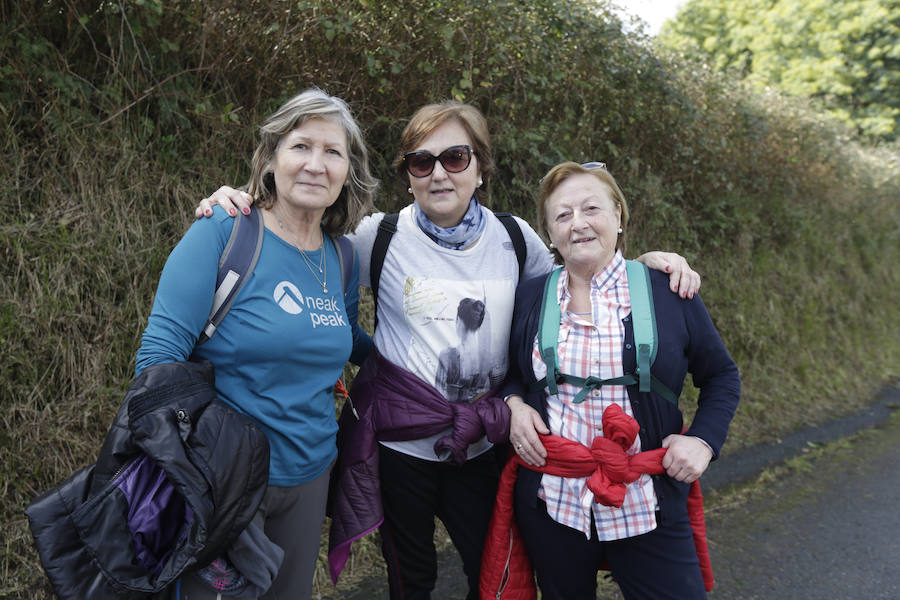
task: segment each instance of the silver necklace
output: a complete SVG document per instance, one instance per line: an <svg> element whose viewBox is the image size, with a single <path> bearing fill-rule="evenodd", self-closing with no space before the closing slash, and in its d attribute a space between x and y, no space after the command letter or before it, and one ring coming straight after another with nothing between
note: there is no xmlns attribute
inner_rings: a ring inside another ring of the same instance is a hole
<svg viewBox="0 0 900 600"><path fill-rule="evenodd" d="M327 262L325 256L326 252L324 246L324 233L323 235L323 243L321 247L320 261L318 266L308 257L306 252L297 244L290 242L299 252L309 270L318 283L321 285L323 293L327 293ZM294 232L284 226L276 211L272 208L271 212L275 218L279 226L285 233L289 233L291 236L296 237ZM323 274L323 279L318 276Z"/></svg>

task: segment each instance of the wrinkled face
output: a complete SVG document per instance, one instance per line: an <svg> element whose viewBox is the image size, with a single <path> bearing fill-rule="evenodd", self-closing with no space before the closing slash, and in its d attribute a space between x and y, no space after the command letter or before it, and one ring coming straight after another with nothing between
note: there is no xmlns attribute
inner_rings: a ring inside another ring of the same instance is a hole
<svg viewBox="0 0 900 600"><path fill-rule="evenodd" d="M269 166L275 178L277 200L298 208L322 211L336 201L348 177L349 169L349 154L346 134L340 124L325 119L315 118L307 121L291 131L281 139Z"/></svg>
<svg viewBox="0 0 900 600"><path fill-rule="evenodd" d="M621 210L615 202L608 186L590 174L576 174L563 181L547 198L545 205L548 234L569 269L590 270L595 273L605 267L612 259L615 253L621 214Z"/></svg>
<svg viewBox="0 0 900 600"><path fill-rule="evenodd" d="M407 174L412 193L429 220L441 227L450 227L459 224L466 212L481 175L477 157L473 154L467 168L461 172L453 173L447 172L439 161L435 162L432 174L419 178ZM426 151L436 156L448 148L461 145L472 146L472 141L460 122L454 118L443 123L424 139L413 151Z"/></svg>

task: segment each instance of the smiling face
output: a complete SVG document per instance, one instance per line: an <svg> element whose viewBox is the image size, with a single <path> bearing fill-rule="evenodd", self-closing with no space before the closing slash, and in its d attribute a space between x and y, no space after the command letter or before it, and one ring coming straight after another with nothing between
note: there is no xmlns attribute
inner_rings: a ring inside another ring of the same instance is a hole
<svg viewBox="0 0 900 600"><path fill-rule="evenodd" d="M436 160L432 174L420 178L407 175L412 192L418 204L425 214L432 222L441 227L451 227L460 223L468 208L469 202L475 191L481 174L477 156L473 154L469 166L463 171L456 173L448 173L440 162ZM449 147L463 145L474 146L462 124L456 119L449 119L436 128L411 151L427 151L436 157Z"/></svg>
<svg viewBox="0 0 900 600"><path fill-rule="evenodd" d="M594 176L587 173L579 173L571 176L560 183L547 198L545 208L548 236L564 260L568 269L593 274L605 267L612 259L615 254L622 211L615 201L610 188Z"/></svg>
<svg viewBox="0 0 900 600"><path fill-rule="evenodd" d="M277 200L297 209L322 212L336 201L348 177L349 167L349 157L346 133L339 124L326 119L316 118L306 121L288 133L281 139L270 163L270 169L274 176Z"/></svg>

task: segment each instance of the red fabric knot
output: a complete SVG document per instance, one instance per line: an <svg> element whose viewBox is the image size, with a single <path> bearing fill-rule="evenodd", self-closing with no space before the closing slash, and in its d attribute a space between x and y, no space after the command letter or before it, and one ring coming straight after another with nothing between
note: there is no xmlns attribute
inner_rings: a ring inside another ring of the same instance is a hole
<svg viewBox="0 0 900 600"><path fill-rule="evenodd" d="M621 508L624 501L627 484L637 480L642 473L655 474L662 473L661 459L666 449L662 449L631 455L627 452L634 443L640 428L636 420L625 413L619 405L613 404L604 410L602 417L603 437L599 436L594 439L591 445L591 455L596 465L595 469L588 479L587 485L594 495L594 501L603 505Z"/></svg>
<svg viewBox="0 0 900 600"><path fill-rule="evenodd" d="M595 501L611 506L621 507L627 482L636 480L641 473L663 474L662 459L667 451L664 447L631 455L627 454L639 431L639 425L616 404L604 410L602 418L603 437L599 436L593 441L590 448L578 442L552 435L539 436L547 451L546 463L541 468L529 465L518 455L513 453L503 470L488 534L485 541L479 588L481 598L500 598L512 600L536 600L537 594L532 567L514 518L514 489L519 467L523 466L539 472L562 477L589 477L588 486L595 495ZM699 481L693 481L686 504L705 587L708 592L714 588L714 578L709 558Z"/></svg>

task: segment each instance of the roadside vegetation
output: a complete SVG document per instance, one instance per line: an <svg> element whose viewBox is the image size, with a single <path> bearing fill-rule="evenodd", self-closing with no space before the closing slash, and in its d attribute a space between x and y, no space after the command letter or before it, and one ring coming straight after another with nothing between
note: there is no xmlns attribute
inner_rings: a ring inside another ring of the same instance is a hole
<svg viewBox="0 0 900 600"><path fill-rule="evenodd" d="M628 255L651 249L675 250L704 275L702 296L743 374L743 399L725 452L857 409L882 385L897 380L900 361L900 201L900 148L894 143L865 140L798 100L755 89L655 48L638 33L627 33L606 5L582 0L503 0L444 2L217 0L202 2L44 0L0 4L0 398L0 598L50 598L22 511L29 501L93 460L133 373L134 359L165 258L191 221L195 204L223 183L241 184L247 179L257 123L287 97L313 84L349 100L364 127L382 185L377 203L381 210L396 210L408 201L404 188L389 169L405 119L423 103L454 97L479 106L490 121L498 167L489 189L491 206L535 221L535 194L539 178L560 159L603 160L622 185L632 211ZM378 547L369 539L356 547L341 585L381 567ZM340 596L332 587L323 563L316 579L319 594ZM689 385L682 400L688 409L696 398ZM371 328L371 304L363 320Z"/></svg>

